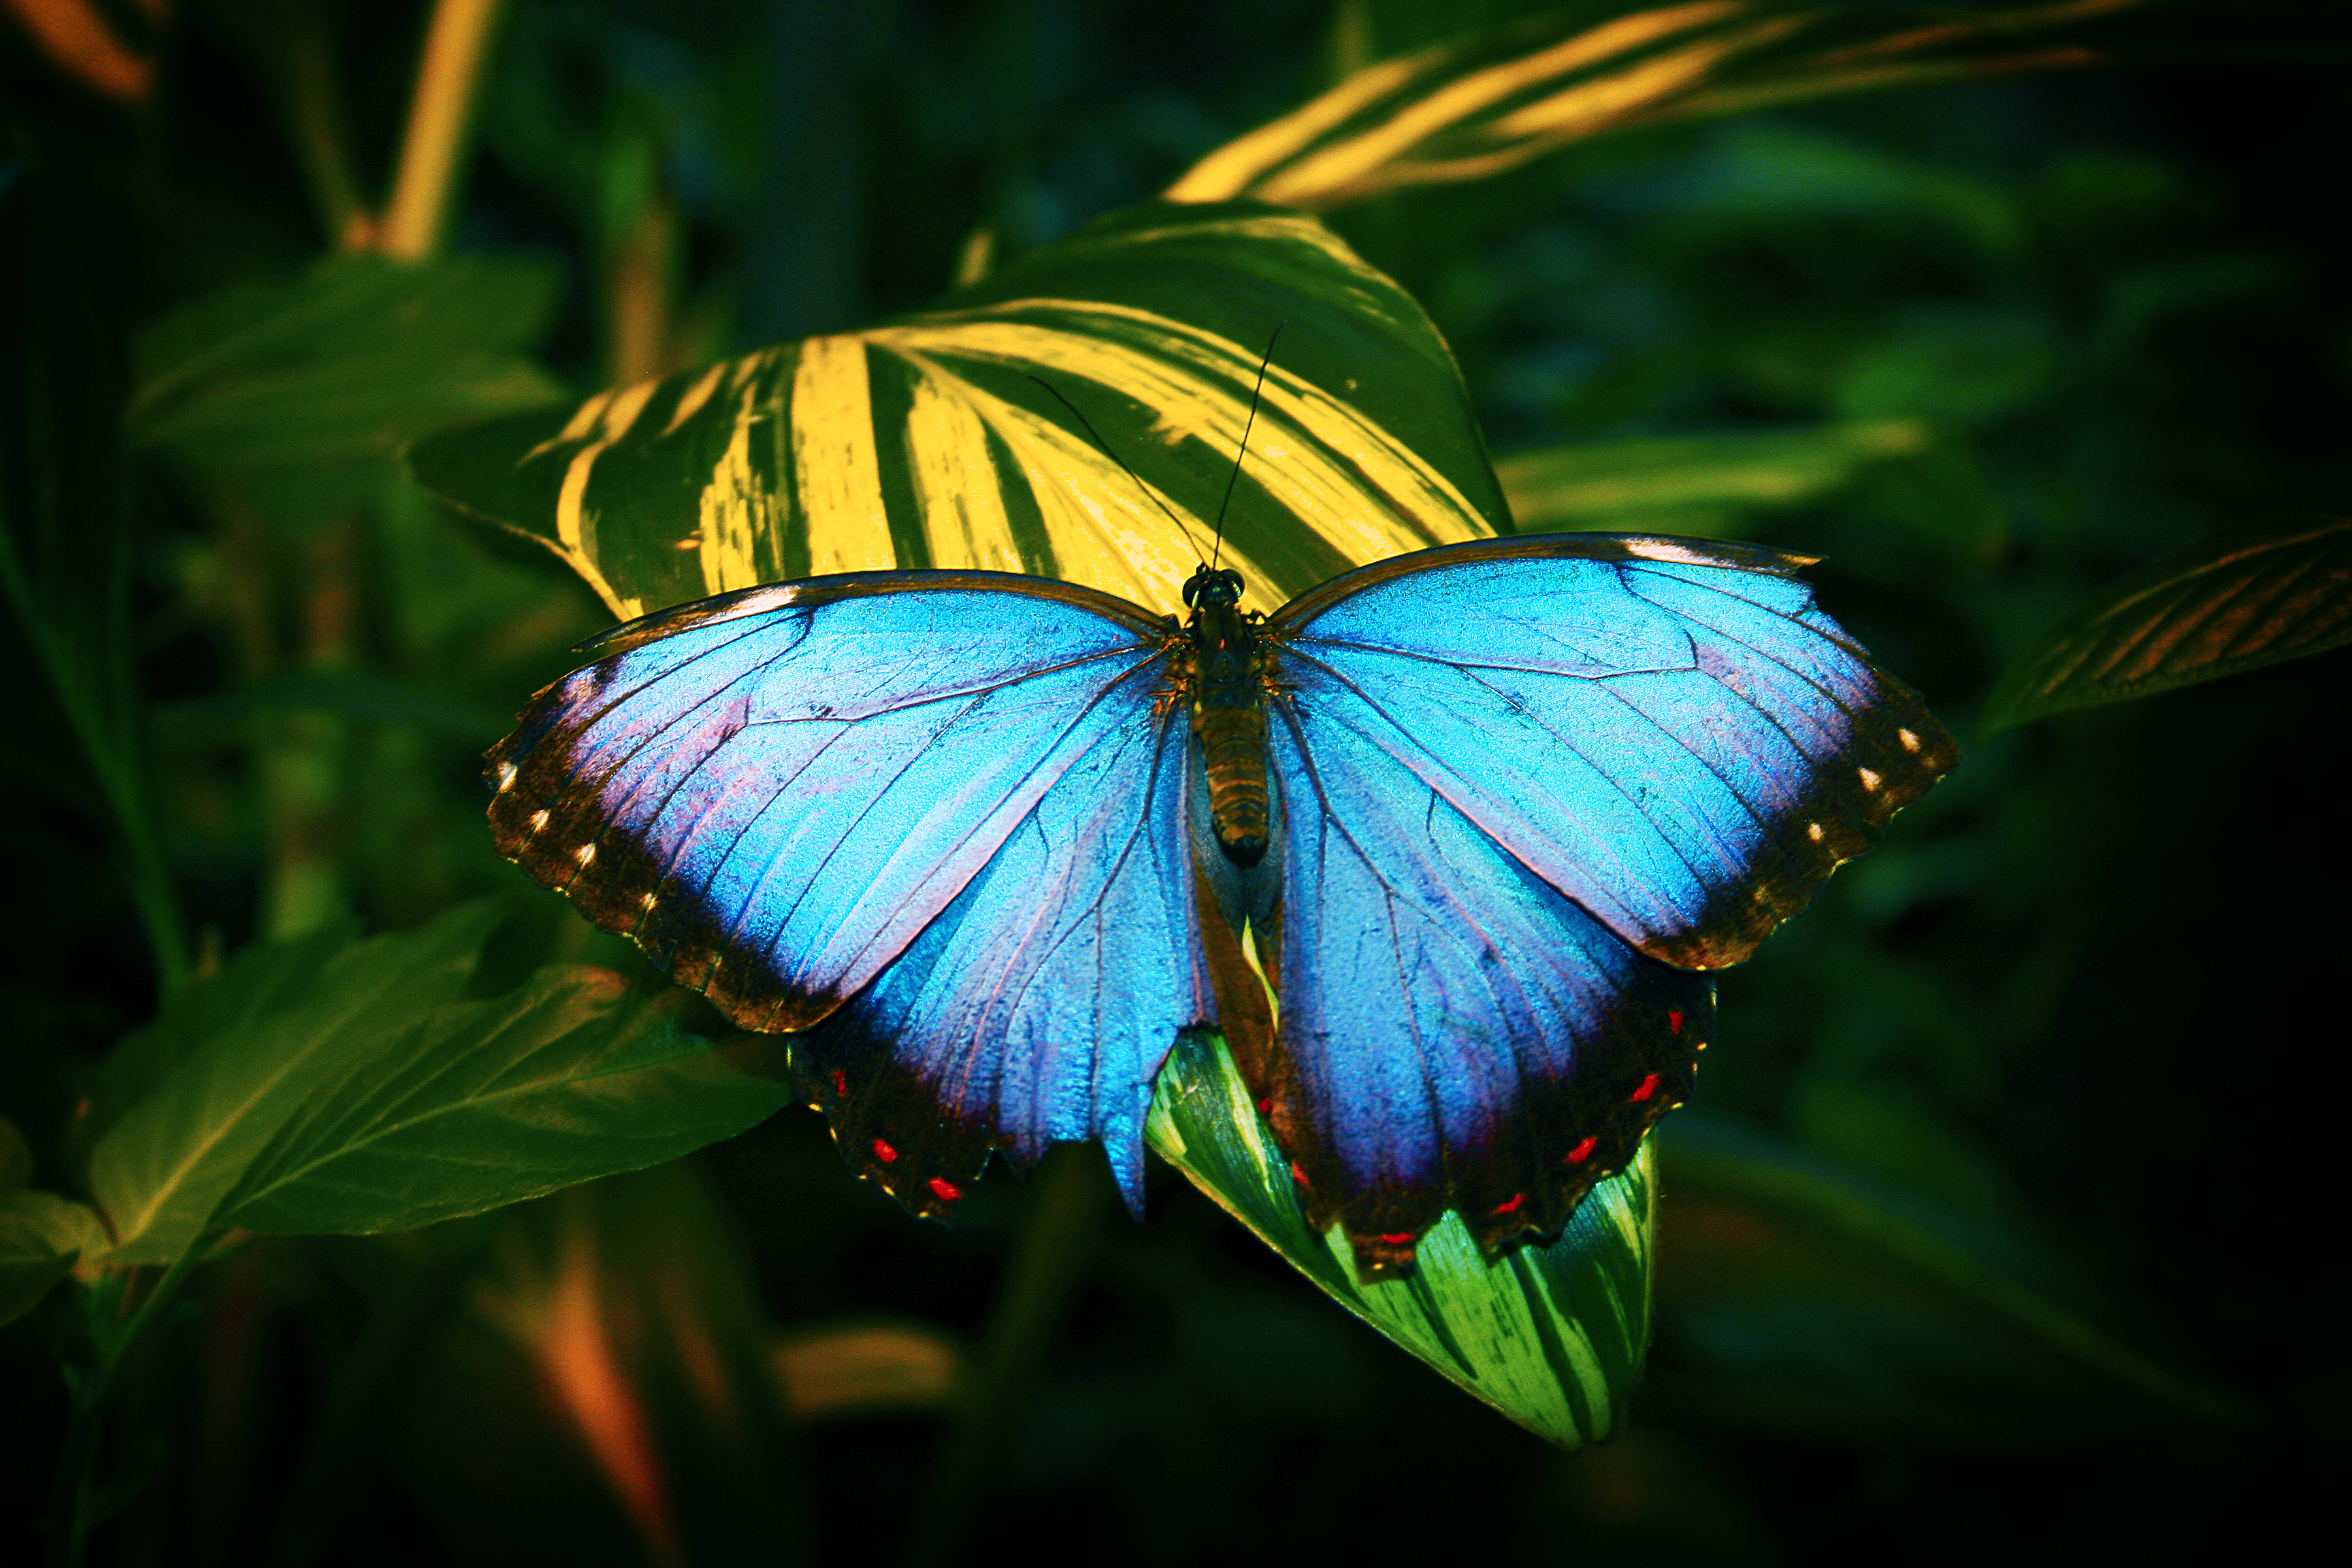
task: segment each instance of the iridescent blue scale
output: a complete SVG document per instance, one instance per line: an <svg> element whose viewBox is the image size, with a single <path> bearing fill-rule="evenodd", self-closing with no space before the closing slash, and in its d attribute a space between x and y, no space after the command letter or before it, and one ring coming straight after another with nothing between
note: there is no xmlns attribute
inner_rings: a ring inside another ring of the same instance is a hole
<svg viewBox="0 0 2352 1568"><path fill-rule="evenodd" d="M1935 719L1814 606L1795 556L1704 541L1585 534L1484 541L1385 561L1325 584L1267 617L1217 622L1258 669L1270 848L1239 853L1213 818L1193 676L1212 605L1185 626L1108 595L1047 580L973 572L864 574L762 586L646 617L600 638L598 660L542 692L490 760L499 847L747 1027L794 1032L794 1060L853 1163L922 1213L945 1213L997 1148L1025 1163L1055 1141L1100 1140L1131 1205L1140 1205L1143 1121L1159 1068L1181 1030L1222 1028L1294 1166L1311 1219L1345 1226L1368 1273L1408 1266L1419 1235L1455 1208L1489 1249L1558 1227L1595 1179L1623 1165L1659 1115L1683 1098L1713 1020L1712 969L1739 961L1957 760ZM1245 925L1280 1004L1276 1030L1238 941Z"/></svg>

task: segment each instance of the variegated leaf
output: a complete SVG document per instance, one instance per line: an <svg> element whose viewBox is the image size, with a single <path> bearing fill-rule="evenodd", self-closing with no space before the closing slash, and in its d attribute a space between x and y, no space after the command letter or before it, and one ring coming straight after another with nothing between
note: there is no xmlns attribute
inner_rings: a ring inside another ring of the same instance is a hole
<svg viewBox="0 0 2352 1568"><path fill-rule="evenodd" d="M1588 8L1496 28L1360 68L1310 102L1210 153L1167 191L1170 201L1224 201L1244 196L1322 211L1402 189L1490 177L1577 142L1619 131L1863 89L2099 64L2107 57L2076 38L2050 36L2148 7L2152 0L2073 0L1955 15L1948 7L1798 5L1773 0L1691 0L1594 21Z"/></svg>
<svg viewBox="0 0 2352 1568"><path fill-rule="evenodd" d="M447 502L552 548L625 616L759 583L834 571L972 566L1062 577L1174 613L1181 583L1205 553L1228 483L1235 487L1223 551L1265 609L1353 564L1507 530L1507 515L1449 353L1417 304L1313 219L1245 204L1198 208L1150 204L1118 214L927 311L867 330L788 342L707 368L607 392L572 409L509 417L425 442L411 456L419 480ZM1266 342L1283 326L1237 482L1234 470ZM1087 422L1138 477L1132 479L1086 432Z"/></svg>

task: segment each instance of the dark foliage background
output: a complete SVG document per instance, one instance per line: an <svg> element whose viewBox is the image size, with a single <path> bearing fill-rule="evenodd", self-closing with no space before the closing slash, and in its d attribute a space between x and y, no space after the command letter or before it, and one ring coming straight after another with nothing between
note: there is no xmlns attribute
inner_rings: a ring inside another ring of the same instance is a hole
<svg viewBox="0 0 2352 1568"><path fill-rule="evenodd" d="M1551 1452L1347 1320L1178 1178L1157 1171L1147 1226L1104 1220L1070 1316L970 1530L982 1551L1174 1563L1507 1552L1593 1563L2191 1561L2246 1550L2320 1508L2347 1458L2340 1208L2345 653L1998 735L1723 990L1723 1027L1687 1119L1854 1173L2047 1271L2049 1289L2213 1397L2193 1409L2001 1344L1811 1237L1666 1180L1658 1342L1631 1432L1580 1454ZM1933 433L1927 449L1796 505L1647 517L1819 552L1822 599L1968 741L1990 684L2035 634L2109 579L2223 526L2346 508L2352 239L2340 194L2352 116L2334 64L2251 56L2216 9L2200 48L2110 73L1910 91L1614 138L1486 183L1376 201L1333 221L1426 303L1456 351L1497 456L1563 443L1905 418ZM17 518L55 484L85 516L126 508L141 771L200 960L340 908L397 929L480 891L516 899L516 948L631 962L495 859L479 820L478 751L604 613L561 569L474 536L373 471L346 505L238 492L119 436L137 334L169 310L232 283L291 276L333 239L286 126L286 58L310 38L331 58L360 184L373 194L394 155L425 8L214 1L151 25L160 67L143 107L106 101L0 26L1 484ZM976 228L1014 255L1164 185L1194 158L1364 60L1481 23L1500 6L1250 4L533 2L507 19L454 249L527 248L562 259L564 281L538 357L574 390L918 306L944 289ZM793 1111L679 1166L406 1237L262 1241L214 1266L130 1391L110 1464L132 1484L100 1561L662 1561L631 1521L627 1476L550 1387L513 1304L583 1236L598 1237L585 1279L641 1309L643 1387L694 1378L663 1300L722 1301L751 1334L851 1319L971 1335L986 1312L1023 1190L992 1177L954 1231L919 1225L844 1173L814 1117ZM67 1129L89 1061L157 1000L100 791L24 640L9 647L0 765L0 1110L28 1135L39 1185L67 1186ZM934 1409L837 1415L747 1451L650 1394L655 1447L678 1477L672 1561L736 1559L806 1529L824 1562L892 1555L940 1432ZM0 1332L0 1558L31 1558L64 1405L37 1316Z"/></svg>

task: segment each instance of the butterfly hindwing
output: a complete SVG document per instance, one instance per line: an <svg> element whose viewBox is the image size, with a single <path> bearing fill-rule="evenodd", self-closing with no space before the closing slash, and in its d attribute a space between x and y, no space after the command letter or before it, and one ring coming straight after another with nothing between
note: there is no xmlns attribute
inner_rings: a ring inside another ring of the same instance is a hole
<svg viewBox="0 0 2352 1568"><path fill-rule="evenodd" d="M1315 724L1312 686L1276 714L1269 768L1282 804L1279 930L1280 1043L1260 1086L1317 1226L1343 1223L1367 1275L1410 1262L1420 1234L1454 1208L1488 1250L1522 1233L1556 1231L1593 1181L1623 1166L1650 1126L1690 1090L1695 1052L1713 1030L1712 980L1649 960L1521 863L1378 746L1341 727Z"/></svg>
<svg viewBox="0 0 2352 1568"><path fill-rule="evenodd" d="M1130 1208L1140 1214L1144 1123L1159 1068L1180 1031L1217 1016L1194 914L1197 897L1186 805L1191 762L1181 714L1152 715L1149 687L1112 694L1145 720L1108 736L1072 766L936 921L870 985L793 1046L803 1082L828 1113L849 1160L920 1213L944 1209L999 1146L1029 1164L1053 1142L1099 1139Z"/></svg>

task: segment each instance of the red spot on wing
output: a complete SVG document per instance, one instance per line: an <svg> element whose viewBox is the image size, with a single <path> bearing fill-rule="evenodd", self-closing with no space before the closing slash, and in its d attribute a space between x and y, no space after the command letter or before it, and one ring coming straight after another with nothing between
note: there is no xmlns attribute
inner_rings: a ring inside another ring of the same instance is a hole
<svg viewBox="0 0 2352 1568"><path fill-rule="evenodd" d="M1402 1246L1411 1243L1413 1238L1412 1233L1384 1233L1378 1237L1379 1241L1387 1246Z"/></svg>
<svg viewBox="0 0 2352 1568"><path fill-rule="evenodd" d="M872 1147L875 1154L884 1163L895 1163L898 1156L898 1152L884 1140L878 1138L874 1141Z"/></svg>
<svg viewBox="0 0 2352 1568"><path fill-rule="evenodd" d="M1590 1158L1596 1147L1597 1140L1594 1136L1586 1136L1567 1153L1566 1162L1571 1164L1580 1164Z"/></svg>
<svg viewBox="0 0 2352 1568"><path fill-rule="evenodd" d="M1679 1010L1669 1010L1668 1018L1671 1031L1678 1035L1682 1032L1685 1019L1685 1014Z"/></svg>
<svg viewBox="0 0 2352 1568"><path fill-rule="evenodd" d="M960 1188L940 1177L932 1177L928 1184L929 1190L942 1201L952 1202L959 1200L961 1194Z"/></svg>
<svg viewBox="0 0 2352 1568"><path fill-rule="evenodd" d="M1507 1215L1515 1212L1523 1205L1526 1195L1523 1192L1516 1194L1507 1201L1497 1205L1492 1212L1497 1215Z"/></svg>
<svg viewBox="0 0 2352 1568"><path fill-rule="evenodd" d="M1660 1075L1654 1072L1645 1076L1639 1086L1629 1097L1629 1102L1640 1102L1647 1100L1654 1093L1660 1082Z"/></svg>
<svg viewBox="0 0 2352 1568"><path fill-rule="evenodd" d="M832 1074L832 1082L836 1097L845 1098L847 1093L845 1075L841 1069L835 1069Z"/></svg>
<svg viewBox="0 0 2352 1568"><path fill-rule="evenodd" d="M1311 1185L1303 1168L1296 1162L1292 1162L1290 1171L1295 1182L1300 1186L1305 1187Z"/></svg>
<svg viewBox="0 0 2352 1568"><path fill-rule="evenodd" d="M1262 1116L1270 1117L1273 1105L1273 1100L1269 1098L1256 1100L1256 1109Z"/></svg>

